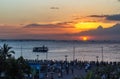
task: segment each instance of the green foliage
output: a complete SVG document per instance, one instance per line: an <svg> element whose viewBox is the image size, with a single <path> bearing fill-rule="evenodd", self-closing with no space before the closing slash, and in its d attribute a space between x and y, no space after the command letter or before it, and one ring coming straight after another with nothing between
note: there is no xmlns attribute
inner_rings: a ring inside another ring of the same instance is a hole
<svg viewBox="0 0 120 79"><path fill-rule="evenodd" d="M11 50L12 47L10 47L6 44L4 44L3 47L0 48L0 65L1 63L0 68L0 74L3 73L5 73L5 79L24 79L24 74L30 74L31 72L31 68L30 67L24 59L25 58L21 57L17 59L11 57L12 52L14 55L15 53L16 52L12 51Z"/></svg>
<svg viewBox="0 0 120 79"><path fill-rule="evenodd" d="M16 63L18 62L14 59L7 59L6 63L7 61L8 65L7 63L8 68L7 66L6 70L6 78L9 79L15 79L22 78L22 73L19 71L21 71L19 67L19 64Z"/></svg>
<svg viewBox="0 0 120 79"><path fill-rule="evenodd" d="M84 78L83 76L79 77L75 77L74 79L93 79L93 72L88 72L88 73Z"/></svg>
<svg viewBox="0 0 120 79"><path fill-rule="evenodd" d="M91 72L89 72L85 78L86 79L92 79L93 73Z"/></svg>
<svg viewBox="0 0 120 79"><path fill-rule="evenodd" d="M18 63L21 69L22 70L24 71L21 71L27 74L31 73L31 68L28 64L24 59L22 56L17 59L17 63Z"/></svg>
<svg viewBox="0 0 120 79"><path fill-rule="evenodd" d="M80 79L82 78L76 77L73 79Z"/></svg>
<svg viewBox="0 0 120 79"><path fill-rule="evenodd" d="M1 48L0 46L0 59L5 60L6 58L10 58L11 56L11 54L15 54L15 52L10 49L13 47L9 47L8 44L4 44Z"/></svg>
<svg viewBox="0 0 120 79"><path fill-rule="evenodd" d="M9 47L8 44L4 44L1 48L0 46L0 65L1 63L0 68L0 72L6 72L7 69L6 69L8 66L7 58L11 58L11 54L13 53L14 54L16 52L12 51L11 50L12 47Z"/></svg>

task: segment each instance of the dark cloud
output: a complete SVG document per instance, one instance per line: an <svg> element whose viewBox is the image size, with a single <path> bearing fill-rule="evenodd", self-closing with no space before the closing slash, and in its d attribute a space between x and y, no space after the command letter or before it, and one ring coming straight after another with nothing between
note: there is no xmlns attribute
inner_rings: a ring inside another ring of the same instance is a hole
<svg viewBox="0 0 120 79"><path fill-rule="evenodd" d="M91 15L87 17L91 17L102 18L106 18L106 20L119 21L120 21L120 14L116 14L112 15Z"/></svg>
<svg viewBox="0 0 120 79"><path fill-rule="evenodd" d="M59 9L59 7L50 7L50 9Z"/></svg>
<svg viewBox="0 0 120 79"><path fill-rule="evenodd" d="M62 22L64 23L51 24L29 24L23 27L26 28L74 28L71 26L67 24L71 22Z"/></svg>
<svg viewBox="0 0 120 79"><path fill-rule="evenodd" d="M73 33L69 34L65 33L61 34L62 33L58 34L53 34L55 33L47 34L29 34L24 36L24 37L27 36L27 38L31 38L46 39L52 39L67 40L71 40L76 39L76 41L79 37L84 36L86 36L95 37L90 40L119 40L120 38L120 30L119 32L120 28L120 24L117 24L112 27L108 28L104 28L101 26L100 26L96 29L94 30L86 31L78 33L74 33L73 35ZM39 37L41 38L38 38Z"/></svg>
<svg viewBox="0 0 120 79"><path fill-rule="evenodd" d="M103 17L107 17L109 15L91 15L87 17L96 17L100 18Z"/></svg>
<svg viewBox="0 0 120 79"><path fill-rule="evenodd" d="M56 24L59 25L68 25L75 22L70 21L68 22L61 22Z"/></svg>
<svg viewBox="0 0 120 79"><path fill-rule="evenodd" d="M26 28L49 28L47 27L53 28L51 27L56 27L56 25L48 24L29 24L24 27Z"/></svg>
<svg viewBox="0 0 120 79"><path fill-rule="evenodd" d="M69 34L65 33L60 34L62 33L58 34L53 33L49 34L33 34L21 35L25 37L26 35L27 37L25 38L30 38L30 39L34 38L43 39L52 39L67 40L71 40L76 39L76 40L80 38L78 37L85 36L95 37L90 40L119 40L120 38L120 24L117 24L112 27L108 28L104 28L101 26L100 25L97 29L93 30L87 31L76 33L72 34L74 33ZM39 37L41 38L38 38Z"/></svg>
<svg viewBox="0 0 120 79"><path fill-rule="evenodd" d="M120 38L120 24L117 24L112 27L108 28L102 28L102 26L99 26L96 30L92 30L83 32L81 32L73 35L82 36L91 36L96 38L96 40L119 40Z"/></svg>
<svg viewBox="0 0 120 79"><path fill-rule="evenodd" d="M14 39L18 38L17 39L23 38L21 39L49 39L64 40L71 40L76 39L76 40L80 38L82 36L86 36L95 37L90 40L120 40L120 24L117 24L109 28L104 28L101 26L100 25L97 29L93 30L87 31L76 33L64 33L66 32L62 33L56 33L52 32L45 34L47 33L39 33L41 34L32 33L25 29L26 30L22 30L24 31L17 29L13 31L6 30L6 31L3 29L0 31L0 36L4 38L14 38L12 39L16 38ZM44 27L42 24L41 26L38 24L30 24L26 27L29 28L33 28ZM45 27L50 27L49 25L51 24L48 24L48 26L46 26L47 24L45 25L44 23ZM9 31L10 34L8 34ZM3 33L6 32L7 32L7 33ZM63 24L65 24L64 22ZM38 31L40 31L39 29ZM48 29L47 31L49 31ZM53 29L52 31L54 31ZM21 32L22 31L22 34Z"/></svg>
<svg viewBox="0 0 120 79"><path fill-rule="evenodd" d="M115 14L117 15L109 15L105 18L108 20L120 21L120 14Z"/></svg>
<svg viewBox="0 0 120 79"><path fill-rule="evenodd" d="M59 34L52 33L50 34L22 34L18 36L15 37L18 38L18 39L22 37L24 39L50 39L48 40L52 39L53 41L53 39L58 40L73 40L75 37L71 34L66 34L62 33L64 34L59 33Z"/></svg>

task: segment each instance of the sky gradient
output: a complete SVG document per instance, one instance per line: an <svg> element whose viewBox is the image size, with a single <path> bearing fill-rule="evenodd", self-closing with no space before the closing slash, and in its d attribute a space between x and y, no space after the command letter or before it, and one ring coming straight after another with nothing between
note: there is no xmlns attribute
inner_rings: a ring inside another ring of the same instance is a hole
<svg viewBox="0 0 120 79"><path fill-rule="evenodd" d="M114 37L116 41L120 39L119 33L116 33L116 29L110 27L114 27L114 26L118 28L120 27L120 1L118 0L0 0L0 39L44 39L67 40L81 40L85 37L87 37L88 40L115 40L111 38ZM99 34L95 34L98 33L98 28L100 26L102 27L104 31L101 31L105 34L101 34L101 32L99 32ZM108 29L112 29L112 31L110 33L106 32L108 33L105 32L109 30L105 30ZM91 34L92 33L88 33L94 30L95 32ZM108 35L112 33L112 36Z"/></svg>

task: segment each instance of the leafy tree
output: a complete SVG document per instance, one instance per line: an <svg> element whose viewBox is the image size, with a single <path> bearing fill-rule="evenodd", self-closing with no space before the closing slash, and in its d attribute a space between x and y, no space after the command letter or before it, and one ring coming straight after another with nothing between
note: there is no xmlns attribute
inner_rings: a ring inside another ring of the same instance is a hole
<svg viewBox="0 0 120 79"><path fill-rule="evenodd" d="M12 52L14 54L16 53L10 49L13 47L9 47L8 44L4 44L3 47L0 47L0 77L2 72L3 74L4 72L5 76L4 78L7 79L24 79L24 75L26 74L30 74L31 70L30 67L24 59L23 57L20 57L17 59L11 57Z"/></svg>
<svg viewBox="0 0 120 79"><path fill-rule="evenodd" d="M20 71L26 74L30 74L31 72L31 68L22 56L17 59L17 63L19 64L19 68L22 70Z"/></svg>
<svg viewBox="0 0 120 79"><path fill-rule="evenodd" d="M9 47L8 44L4 44L1 48L0 46L0 74L3 73L5 74L8 66L7 63L9 62L6 62L6 59L11 57L12 52L14 54L16 52L12 51L11 50L12 47Z"/></svg>
<svg viewBox="0 0 120 79"><path fill-rule="evenodd" d="M29 75L31 71L30 67L24 59L23 57L19 57L18 59L14 59L14 58L7 59L7 64L8 62L7 66L8 65L6 72L6 79L24 79L24 75L26 74Z"/></svg>
<svg viewBox="0 0 120 79"><path fill-rule="evenodd" d="M13 47L9 47L8 44L4 44L1 48L0 46L0 58L3 60L7 59L5 58L10 58L11 56L11 54L15 54L16 53L12 50L10 49Z"/></svg>
<svg viewBox="0 0 120 79"><path fill-rule="evenodd" d="M75 77L74 79L95 79L93 78L93 74L94 73L90 72L84 77L83 76L79 77Z"/></svg>
<svg viewBox="0 0 120 79"><path fill-rule="evenodd" d="M4 78L9 79L18 79L21 78L19 79L23 78L21 76L22 73L19 73L20 69L19 68L19 63L18 65L16 59L12 58L6 60L7 64L6 73L6 77Z"/></svg>

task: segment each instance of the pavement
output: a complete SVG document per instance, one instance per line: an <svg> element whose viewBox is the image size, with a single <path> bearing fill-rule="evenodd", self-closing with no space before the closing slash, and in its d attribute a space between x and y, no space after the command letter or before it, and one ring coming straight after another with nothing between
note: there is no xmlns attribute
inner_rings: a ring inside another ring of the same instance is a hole
<svg viewBox="0 0 120 79"><path fill-rule="evenodd" d="M45 79L72 79L76 77L80 77L83 76L83 78L86 74L85 70L84 69L74 68L74 72L73 75L71 71L69 71L69 74L67 74L64 72L62 77L58 77L58 73L53 73L53 78L52 78L50 73L49 73L47 78Z"/></svg>

